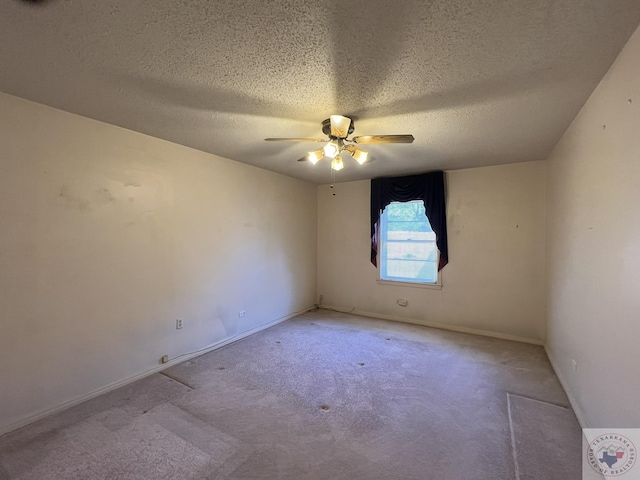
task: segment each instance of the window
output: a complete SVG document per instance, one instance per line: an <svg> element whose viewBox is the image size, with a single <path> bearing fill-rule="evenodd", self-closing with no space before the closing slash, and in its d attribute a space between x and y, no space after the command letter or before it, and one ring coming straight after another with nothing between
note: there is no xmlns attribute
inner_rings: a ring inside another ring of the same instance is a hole
<svg viewBox="0 0 640 480"><path fill-rule="evenodd" d="M432 229L425 212L423 200L417 200L408 202L393 202L386 207L381 215L380 228L380 267L379 274L381 280L416 283L421 284L438 284L438 250L436 244L436 236Z"/></svg>

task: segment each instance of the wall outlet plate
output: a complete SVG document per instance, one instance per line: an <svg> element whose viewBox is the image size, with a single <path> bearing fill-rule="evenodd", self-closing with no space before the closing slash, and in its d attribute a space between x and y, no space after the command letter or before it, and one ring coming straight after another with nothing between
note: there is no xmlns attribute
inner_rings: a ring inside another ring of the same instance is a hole
<svg viewBox="0 0 640 480"><path fill-rule="evenodd" d="M408 305L408 301L405 299L397 299L397 304L402 307L406 307Z"/></svg>
<svg viewBox="0 0 640 480"><path fill-rule="evenodd" d="M182 329L183 327L183 320L182 318L178 318L177 320L176 318L176 329Z"/></svg>
<svg viewBox="0 0 640 480"><path fill-rule="evenodd" d="M169 360L169 356L167 355L165 355L161 357L161 363L167 363Z"/></svg>
<svg viewBox="0 0 640 480"><path fill-rule="evenodd" d="M238 318L242 318L246 316L246 311L242 310L244 311L240 311L238 316L240 317Z"/></svg>

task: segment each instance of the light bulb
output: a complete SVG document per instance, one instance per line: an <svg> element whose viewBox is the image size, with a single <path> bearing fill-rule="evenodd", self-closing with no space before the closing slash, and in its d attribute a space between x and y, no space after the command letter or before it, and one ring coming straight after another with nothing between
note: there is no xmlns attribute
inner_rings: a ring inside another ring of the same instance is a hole
<svg viewBox="0 0 640 480"><path fill-rule="evenodd" d="M331 164L331 168L336 171L341 171L344 167L342 157L337 157L332 160Z"/></svg>
<svg viewBox="0 0 640 480"><path fill-rule="evenodd" d="M334 158L339 154L340 150L338 144L333 141L331 141L324 146L323 150L325 155L330 158Z"/></svg>
<svg viewBox="0 0 640 480"><path fill-rule="evenodd" d="M310 162L315 165L315 164L323 158L324 154L324 153L323 149L319 149L319 150L311 152L308 152L307 158L309 162Z"/></svg>

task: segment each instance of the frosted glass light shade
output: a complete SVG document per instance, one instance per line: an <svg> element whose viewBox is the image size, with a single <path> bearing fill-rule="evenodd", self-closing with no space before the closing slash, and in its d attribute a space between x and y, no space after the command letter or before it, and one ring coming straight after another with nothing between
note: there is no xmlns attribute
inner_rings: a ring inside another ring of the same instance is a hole
<svg viewBox="0 0 640 480"><path fill-rule="evenodd" d="M331 168L336 171L340 171L344 168L344 164L342 159L341 157L337 157L332 160L331 164Z"/></svg>
<svg viewBox="0 0 640 480"><path fill-rule="evenodd" d="M351 119L340 115L330 115L331 134L334 136L340 138L346 138L349 132L349 128L351 124Z"/></svg>
<svg viewBox="0 0 640 480"><path fill-rule="evenodd" d="M325 155L330 158L334 158L338 155L340 151L339 147L335 142L331 141L324 146L323 150Z"/></svg>
<svg viewBox="0 0 640 480"><path fill-rule="evenodd" d="M355 149L352 153L353 158L361 165L365 163L367 161L368 157L368 152L363 151L358 149Z"/></svg>
<svg viewBox="0 0 640 480"><path fill-rule="evenodd" d="M314 164L314 165L324 157L324 153L323 149L319 149L319 150L311 152L308 152L307 158L310 163Z"/></svg>

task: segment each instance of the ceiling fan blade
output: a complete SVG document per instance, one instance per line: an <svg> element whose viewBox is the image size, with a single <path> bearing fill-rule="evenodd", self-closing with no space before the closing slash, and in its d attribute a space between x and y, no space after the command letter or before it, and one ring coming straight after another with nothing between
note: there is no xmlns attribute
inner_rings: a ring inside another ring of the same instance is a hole
<svg viewBox="0 0 640 480"><path fill-rule="evenodd" d="M338 138L345 138L348 136L350 127L352 122L351 118L346 117L339 115L331 115L330 118L331 131L331 135Z"/></svg>
<svg viewBox="0 0 640 480"><path fill-rule="evenodd" d="M266 138L265 141L275 141L296 142L328 142L328 139L308 138Z"/></svg>
<svg viewBox="0 0 640 480"><path fill-rule="evenodd" d="M302 157L297 160L299 162L309 161L308 160L308 156L306 155Z"/></svg>
<svg viewBox="0 0 640 480"><path fill-rule="evenodd" d="M413 135L409 134L403 134L401 135L371 135L354 137L352 141L358 144L382 144L405 143L412 143L414 139Z"/></svg>

